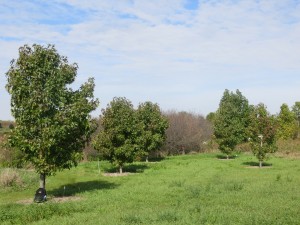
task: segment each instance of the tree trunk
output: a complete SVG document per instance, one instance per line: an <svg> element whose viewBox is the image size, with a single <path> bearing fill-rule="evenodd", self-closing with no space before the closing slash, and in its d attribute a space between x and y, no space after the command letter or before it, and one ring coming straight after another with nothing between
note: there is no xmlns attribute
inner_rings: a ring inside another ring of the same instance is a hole
<svg viewBox="0 0 300 225"><path fill-rule="evenodd" d="M119 171L121 175L123 173L123 169L122 166L119 166Z"/></svg>
<svg viewBox="0 0 300 225"><path fill-rule="evenodd" d="M262 161L259 161L259 168L262 168Z"/></svg>
<svg viewBox="0 0 300 225"><path fill-rule="evenodd" d="M227 153L226 157L228 161L229 158L229 155Z"/></svg>
<svg viewBox="0 0 300 225"><path fill-rule="evenodd" d="M40 188L46 189L45 188L45 184L46 186L45 179L46 181L46 176L43 172L41 175L40 173L40 182L39 180L40 184Z"/></svg>
<svg viewBox="0 0 300 225"><path fill-rule="evenodd" d="M148 164L148 156L146 156L146 161Z"/></svg>

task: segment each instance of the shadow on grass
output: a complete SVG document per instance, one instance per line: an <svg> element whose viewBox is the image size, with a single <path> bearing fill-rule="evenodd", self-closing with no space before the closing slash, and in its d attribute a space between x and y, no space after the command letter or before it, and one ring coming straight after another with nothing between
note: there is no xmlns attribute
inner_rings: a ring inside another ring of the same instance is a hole
<svg viewBox="0 0 300 225"><path fill-rule="evenodd" d="M72 196L76 194L90 191L104 189L112 189L117 187L118 186L117 184L105 181L100 181L94 180L96 181L90 181L73 183L60 186L59 188L47 191L48 196L49 195L52 195L56 197L68 196Z"/></svg>
<svg viewBox="0 0 300 225"><path fill-rule="evenodd" d="M158 162L168 159L164 157L152 157L147 160L150 162ZM143 162L145 162L144 160Z"/></svg>
<svg viewBox="0 0 300 225"><path fill-rule="evenodd" d="M255 162L251 161L252 162L245 162L241 164L243 165L256 167L259 167L259 162ZM269 167L273 165L270 163L263 162L262 165L264 167Z"/></svg>
<svg viewBox="0 0 300 225"><path fill-rule="evenodd" d="M227 158L227 156L225 155L219 154L216 156L218 159L222 159L226 160ZM234 159L238 157L235 155L229 155L228 159Z"/></svg>
<svg viewBox="0 0 300 225"><path fill-rule="evenodd" d="M123 168L123 172L136 173L140 173L144 172L144 170L148 168L148 166L144 164L128 164L130 165L125 165ZM110 167L112 168L107 168L105 171L109 173L113 173L117 172L117 173L119 172L119 168L117 167Z"/></svg>

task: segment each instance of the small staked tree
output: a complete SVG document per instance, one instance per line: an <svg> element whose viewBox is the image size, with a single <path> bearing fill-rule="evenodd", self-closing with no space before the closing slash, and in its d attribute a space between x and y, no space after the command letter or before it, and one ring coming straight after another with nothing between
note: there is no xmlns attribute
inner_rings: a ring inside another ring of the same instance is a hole
<svg viewBox="0 0 300 225"><path fill-rule="evenodd" d="M166 137L165 133L168 126L168 122L167 118L163 116L161 111L158 105L148 101L144 103L139 104L137 111L137 118L140 123L142 123L143 129L142 136L140 139L141 143L140 144L140 151L141 149L140 156L146 156L146 162L148 162L149 153L153 152L163 145Z"/></svg>
<svg viewBox="0 0 300 225"><path fill-rule="evenodd" d="M277 134L279 139L283 139L285 140L295 138L297 137L297 121L294 112L290 110L287 104L282 104L281 108L280 106L280 111L277 117L278 126L278 130Z"/></svg>
<svg viewBox="0 0 300 225"><path fill-rule="evenodd" d="M252 151L259 161L259 166L261 169L263 161L265 161L269 153L273 153L277 150L276 141L276 121L274 117L270 115L266 108L264 104L260 104L255 106L251 113L250 118L249 132L250 138L249 138Z"/></svg>
<svg viewBox="0 0 300 225"><path fill-rule="evenodd" d="M93 142L94 148L99 151L100 155L105 159L109 161L119 167L119 172L122 173L123 171L123 167L125 163L131 163L137 155L140 150L139 142L142 135L142 124L138 122L137 116L135 111L131 102L125 98L121 97L116 97L107 105L106 109L103 109L101 119L100 118L102 128L99 133L95 138Z"/></svg>
<svg viewBox="0 0 300 225"><path fill-rule="evenodd" d="M20 149L24 156L24 160L31 163L35 168L36 172L40 175L40 188L45 189L45 184L46 176L55 174L55 172L64 169L68 169L76 165L81 158L81 152L90 134L90 112L96 109L99 101L93 97L94 85L94 80L91 78L77 90L73 91L69 86L75 79L78 67L77 64L69 64L66 57L60 56L53 45L49 45L46 47L38 45L29 46L25 45L19 49L19 58L16 60L12 60L10 68L6 74L7 78L7 83L6 87L11 96L11 110L16 124L9 139L9 144L13 147Z"/></svg>
<svg viewBox="0 0 300 225"><path fill-rule="evenodd" d="M219 146L220 151L226 154L228 160L230 154L234 151L236 145L243 142L247 140L247 129L249 122L249 108L248 101L242 94L238 89L235 93L225 90L225 91L219 105L219 107L214 117L214 135Z"/></svg>

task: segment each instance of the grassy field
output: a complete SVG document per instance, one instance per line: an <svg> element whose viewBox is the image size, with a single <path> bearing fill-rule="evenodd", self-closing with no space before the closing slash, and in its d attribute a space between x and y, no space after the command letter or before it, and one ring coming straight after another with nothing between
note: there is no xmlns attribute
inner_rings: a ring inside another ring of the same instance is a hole
<svg viewBox="0 0 300 225"><path fill-rule="evenodd" d="M0 192L0 224L141 224L271 224L300 224L300 175L300 159L273 157L267 163L267 167L260 169L256 167L256 160L251 154L242 154L231 160L221 160L217 154L199 154L173 157L154 163L136 163L124 169L132 172L129 176L115 177L104 176L103 172L113 170L107 162L100 162L101 174L99 174L97 162L82 163L76 168L61 172L47 180L48 202L40 204L31 204L18 202L29 199L30 203L37 186L31 185L37 181L35 172L25 171L19 171L22 177L26 177L27 183L24 183L22 188L18 187L2 188ZM73 201L55 202L56 196L73 196Z"/></svg>

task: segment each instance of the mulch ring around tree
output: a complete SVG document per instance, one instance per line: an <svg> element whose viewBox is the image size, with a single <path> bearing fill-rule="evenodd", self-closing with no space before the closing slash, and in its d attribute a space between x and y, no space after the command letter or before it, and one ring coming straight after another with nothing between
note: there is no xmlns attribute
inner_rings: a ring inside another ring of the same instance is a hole
<svg viewBox="0 0 300 225"><path fill-rule="evenodd" d="M244 168L248 168L259 169L265 169L272 168L272 166L261 166L263 167L255 166L247 166Z"/></svg>
<svg viewBox="0 0 300 225"><path fill-rule="evenodd" d="M134 174L135 173L124 172L122 173L103 173L103 176L113 177L126 176Z"/></svg>
<svg viewBox="0 0 300 225"><path fill-rule="evenodd" d="M53 203L60 203L64 202L75 201L82 200L82 197L74 196L66 196L64 197L49 197L46 202L43 203L46 203L48 202ZM32 198L30 199L20 200L15 203L27 205L31 204L35 203L34 204L39 204L34 202Z"/></svg>
<svg viewBox="0 0 300 225"><path fill-rule="evenodd" d="M259 167L259 163L257 162L244 162L243 165L245 165L245 168L261 169L268 169L273 167L273 165L271 163L263 162L262 167Z"/></svg>

